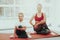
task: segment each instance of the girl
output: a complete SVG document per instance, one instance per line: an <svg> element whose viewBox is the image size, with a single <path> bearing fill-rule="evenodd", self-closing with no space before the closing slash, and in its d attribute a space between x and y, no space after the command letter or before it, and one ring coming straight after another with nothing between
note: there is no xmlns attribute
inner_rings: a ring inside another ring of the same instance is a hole
<svg viewBox="0 0 60 40"><path fill-rule="evenodd" d="M23 21L24 16L23 13L19 13L18 18L19 18L19 22L18 23L15 27L15 31L14 33L15 35L15 32L18 37L19 38L28 38L26 31L25 33L26 27L24 19Z"/></svg>

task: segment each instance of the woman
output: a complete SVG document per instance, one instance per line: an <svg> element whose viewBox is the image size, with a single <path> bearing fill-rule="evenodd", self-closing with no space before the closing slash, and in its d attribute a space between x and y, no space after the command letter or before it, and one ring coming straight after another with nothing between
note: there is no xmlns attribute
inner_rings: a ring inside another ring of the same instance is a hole
<svg viewBox="0 0 60 40"><path fill-rule="evenodd" d="M24 16L23 13L19 13L18 17L19 19L19 21L15 27L15 28L14 32L15 30L14 35L15 33L18 37L19 38L28 38L26 31L25 33L26 27L24 19L23 21Z"/></svg>
<svg viewBox="0 0 60 40"><path fill-rule="evenodd" d="M41 13L42 5L40 4L38 4L37 7L38 12L34 15L33 16L30 21L30 23L34 28L34 32L35 30L37 34L46 34L50 33L50 31L46 24L46 17L44 13L42 11ZM35 19L35 25L33 25L32 20Z"/></svg>

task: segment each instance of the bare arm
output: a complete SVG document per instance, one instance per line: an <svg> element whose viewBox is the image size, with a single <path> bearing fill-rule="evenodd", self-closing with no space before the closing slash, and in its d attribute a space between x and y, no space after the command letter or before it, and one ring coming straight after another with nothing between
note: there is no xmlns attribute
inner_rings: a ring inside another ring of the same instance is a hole
<svg viewBox="0 0 60 40"><path fill-rule="evenodd" d="M14 31L14 37L17 37L16 32L16 30L26 30L26 29L25 25L23 28L17 28L17 26L15 26Z"/></svg>
<svg viewBox="0 0 60 40"><path fill-rule="evenodd" d="M22 30L26 30L26 26L23 26L24 27L20 29Z"/></svg>
<svg viewBox="0 0 60 40"><path fill-rule="evenodd" d="M34 26L32 22L34 18L34 16L32 16L32 17L29 22L30 22L31 25Z"/></svg>
<svg viewBox="0 0 60 40"><path fill-rule="evenodd" d="M23 28L16 28L19 30L26 30L26 26L21 27Z"/></svg>

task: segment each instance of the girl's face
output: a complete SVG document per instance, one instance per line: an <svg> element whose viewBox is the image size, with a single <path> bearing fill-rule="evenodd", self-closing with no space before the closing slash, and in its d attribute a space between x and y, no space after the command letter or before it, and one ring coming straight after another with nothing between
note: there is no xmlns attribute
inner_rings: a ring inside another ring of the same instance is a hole
<svg viewBox="0 0 60 40"><path fill-rule="evenodd" d="M41 12L42 7L41 4L38 4L37 8L38 12Z"/></svg>
<svg viewBox="0 0 60 40"><path fill-rule="evenodd" d="M19 16L19 20L22 21L24 17L21 13Z"/></svg>

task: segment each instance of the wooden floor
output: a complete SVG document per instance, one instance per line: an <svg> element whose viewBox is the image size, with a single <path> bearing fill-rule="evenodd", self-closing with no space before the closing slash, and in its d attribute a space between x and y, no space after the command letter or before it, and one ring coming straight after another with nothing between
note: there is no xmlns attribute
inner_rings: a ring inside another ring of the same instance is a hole
<svg viewBox="0 0 60 40"><path fill-rule="evenodd" d="M10 36L13 34L0 34L0 40L10 40ZM31 40L32 40L32 39L31 38Z"/></svg>
<svg viewBox="0 0 60 40"><path fill-rule="evenodd" d="M9 36L12 34L0 34L0 40L9 40Z"/></svg>
<svg viewBox="0 0 60 40"><path fill-rule="evenodd" d="M13 34L0 34L0 40L13 40L9 38L11 37L10 36ZM27 39L18 39L21 40L32 40L34 39L29 39L25 38ZM14 40L15 40L15 39L14 38Z"/></svg>

